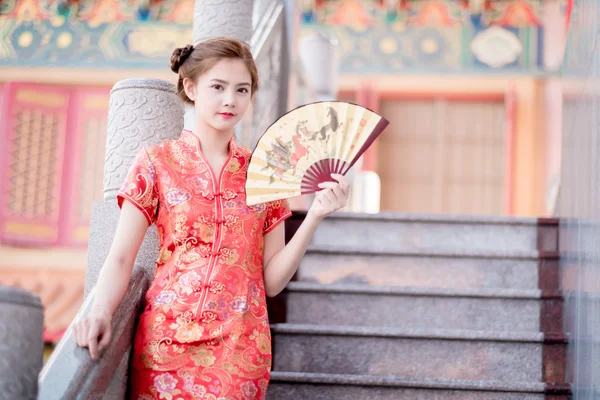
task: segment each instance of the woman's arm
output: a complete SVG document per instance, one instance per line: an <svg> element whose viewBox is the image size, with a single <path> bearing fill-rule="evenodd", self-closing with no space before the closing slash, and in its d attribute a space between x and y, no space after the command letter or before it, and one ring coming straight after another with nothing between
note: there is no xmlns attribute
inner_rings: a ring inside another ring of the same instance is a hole
<svg viewBox="0 0 600 400"><path fill-rule="evenodd" d="M95 288L94 300L92 308L88 316L73 326L73 336L76 343L82 347L89 347L91 357L95 359L100 351L110 342L112 316L122 300L127 290L135 259L148 227L148 222L143 213L128 201L124 201L115 235L108 255L101 269Z"/></svg>
<svg viewBox="0 0 600 400"><path fill-rule="evenodd" d="M136 257L148 227L148 222L144 215L129 201L124 200L116 232L108 255L101 269L96 286L94 302L91 313L107 314L112 316L126 293Z"/></svg>
<svg viewBox="0 0 600 400"><path fill-rule="evenodd" d="M328 182L318 185L323 189L317 193L314 201L309 210L305 219L289 243L285 246L285 235L284 224L279 225L265 236L265 241L263 257L264 261L264 278L266 295L272 297L280 293L294 275L320 222L328 215L344 207L348 198L350 183L343 175L331 174L338 183Z"/></svg>

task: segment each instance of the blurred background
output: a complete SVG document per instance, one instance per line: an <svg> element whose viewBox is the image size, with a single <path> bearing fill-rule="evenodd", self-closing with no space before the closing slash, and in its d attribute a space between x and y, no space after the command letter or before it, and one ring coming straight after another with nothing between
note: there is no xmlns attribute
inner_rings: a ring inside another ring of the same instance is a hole
<svg viewBox="0 0 600 400"><path fill-rule="evenodd" d="M237 135L250 146L269 123L285 111L312 101L338 99L357 103L381 113L392 123L356 167L354 199L347 212L386 212L533 217L565 217L564 238L581 237L581 216L592 220L598 213L597 140L598 118L596 95L599 57L596 53L598 2L589 0L301 0L281 2L285 9L284 51L255 53L261 70L262 88L251 113ZM0 284L23 287L40 295L45 308L45 342L49 352L71 322L83 299L91 204L102 200L110 90L119 80L136 77L157 78L175 83L177 77L167 68L172 49L190 43L194 32L194 0L168 0L0 0ZM592 293L600 287L593 261L597 259L593 239L584 245L576 239L566 241L571 258L565 260L569 315L564 323L589 338L600 338L597 320L587 321L599 312L597 300L583 303L579 294L585 281ZM252 28L255 33L263 29L275 0L253 1ZM572 350L582 363L599 366L600 356L583 346ZM268 33L252 42L253 50L271 39ZM306 208L307 201L295 201L295 209ZM593 224L586 232L596 232Z"/></svg>

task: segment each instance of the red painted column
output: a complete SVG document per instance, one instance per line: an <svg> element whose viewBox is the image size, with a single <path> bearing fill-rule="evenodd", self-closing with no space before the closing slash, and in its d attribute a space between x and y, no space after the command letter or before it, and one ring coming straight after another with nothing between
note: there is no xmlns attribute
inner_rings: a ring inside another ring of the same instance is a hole
<svg viewBox="0 0 600 400"><path fill-rule="evenodd" d="M515 109L516 95L514 87L511 86L506 93L505 98L506 139L505 140L506 145L505 156L505 211L506 215L514 215L514 167L515 157L514 153L515 131Z"/></svg>
<svg viewBox="0 0 600 400"><path fill-rule="evenodd" d="M365 107L375 112L379 112L380 102L379 93L371 82L366 81L361 83L356 93L356 101L358 105ZM362 158L362 170L377 172L378 167L377 163L378 145L378 141L376 140L365 153Z"/></svg>

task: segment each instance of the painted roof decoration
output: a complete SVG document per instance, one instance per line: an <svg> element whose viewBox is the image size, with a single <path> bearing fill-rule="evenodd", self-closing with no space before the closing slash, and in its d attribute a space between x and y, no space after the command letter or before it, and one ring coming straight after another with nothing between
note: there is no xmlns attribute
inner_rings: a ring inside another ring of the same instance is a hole
<svg viewBox="0 0 600 400"><path fill-rule="evenodd" d="M503 1L481 0L332 0L326 1L306 0L302 7L303 35L323 30L340 42L341 66L342 73L364 73L429 72L447 72L471 70L496 71L509 69L514 72L530 72L540 70L542 63L542 47L543 29L541 17L542 5L541 0L509 0Z"/></svg>
<svg viewBox="0 0 600 400"><path fill-rule="evenodd" d="M389 73L417 71L439 73L474 69L486 71L507 70L529 73L540 70L542 63L542 0L301 0L302 34L323 30L339 40L342 59L340 65L341 73ZM86 1L76 0L5 0L0 3L0 65L130 68L166 69L172 49L184 44L192 35L193 0L90 0ZM501 53L499 60L489 61L493 52Z"/></svg>

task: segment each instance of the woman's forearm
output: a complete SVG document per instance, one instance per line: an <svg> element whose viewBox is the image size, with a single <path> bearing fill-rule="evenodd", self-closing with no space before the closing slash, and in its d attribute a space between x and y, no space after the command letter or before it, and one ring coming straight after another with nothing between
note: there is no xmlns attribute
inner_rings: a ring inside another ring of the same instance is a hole
<svg viewBox="0 0 600 400"><path fill-rule="evenodd" d="M93 313L112 316L124 297L128 288L136 256L148 227L148 223L144 215L129 201L124 201L118 224L109 253L101 269L95 289L94 302L92 308Z"/></svg>
<svg viewBox="0 0 600 400"><path fill-rule="evenodd" d="M129 282L133 268L133 263L126 260L120 260L115 257L108 256L101 270L95 288L94 300L91 312L96 314L112 316L124 297L128 288Z"/></svg>
<svg viewBox="0 0 600 400"><path fill-rule="evenodd" d="M313 236L320 222L318 218L314 217L309 213L288 244L275 254L268 263L264 272L265 287L267 296L272 297L280 293L295 274Z"/></svg>

